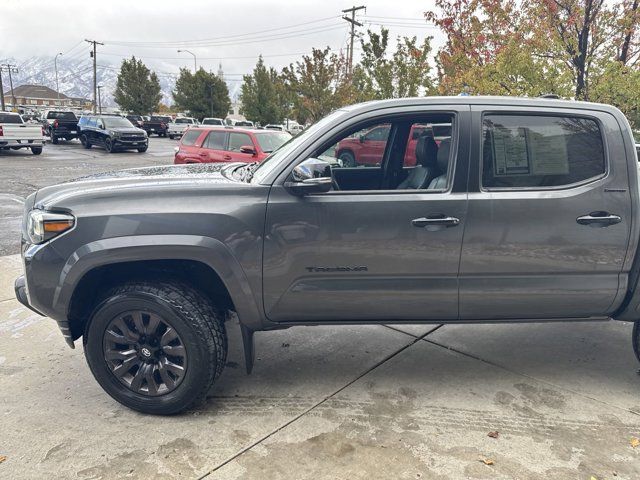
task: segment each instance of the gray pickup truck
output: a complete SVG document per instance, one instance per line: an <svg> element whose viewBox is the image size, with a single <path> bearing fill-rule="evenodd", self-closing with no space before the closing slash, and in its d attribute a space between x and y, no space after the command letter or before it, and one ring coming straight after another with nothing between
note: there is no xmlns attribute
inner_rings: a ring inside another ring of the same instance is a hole
<svg viewBox="0 0 640 480"><path fill-rule="evenodd" d="M25 305L56 320L69 346L82 336L87 361L97 381L117 401L142 412L164 414L179 412L202 400L225 366L227 347L225 321L234 311L240 321L247 371L253 367L253 333L302 325L383 323L455 323L622 320L640 320L639 272L640 206L636 153L630 125L618 109L604 105L557 100L486 97L433 97L372 102L337 110L279 148L263 162L153 167L107 173L41 189L26 199L22 250L25 274L16 280L16 297ZM351 149L362 164L347 167L336 156L338 146ZM640 331L635 324L633 343L637 355ZM217 130L213 128L205 142L216 142Z"/></svg>

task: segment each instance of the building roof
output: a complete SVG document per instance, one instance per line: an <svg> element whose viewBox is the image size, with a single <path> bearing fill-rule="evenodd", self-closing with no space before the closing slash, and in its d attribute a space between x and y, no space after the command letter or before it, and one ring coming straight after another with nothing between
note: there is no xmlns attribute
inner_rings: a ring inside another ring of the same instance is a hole
<svg viewBox="0 0 640 480"><path fill-rule="evenodd" d="M22 85L14 88L13 95L17 97L45 99L49 99L53 100L58 98L58 93L54 90L48 87L40 85ZM60 92L59 97L61 99L68 99L70 98ZM4 92L5 97L12 96L11 90Z"/></svg>

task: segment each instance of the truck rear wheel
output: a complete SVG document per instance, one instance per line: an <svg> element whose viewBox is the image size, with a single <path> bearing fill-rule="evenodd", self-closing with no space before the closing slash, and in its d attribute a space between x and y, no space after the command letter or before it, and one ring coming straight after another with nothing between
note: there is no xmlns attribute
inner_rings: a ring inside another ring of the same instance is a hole
<svg viewBox="0 0 640 480"><path fill-rule="evenodd" d="M107 393L125 406L144 413L157 414L174 414L189 408L202 401L225 365L227 352L227 341L223 317L203 295L185 284L172 281L131 282L111 290L92 313L86 327L83 340L86 359L95 378Z"/></svg>
<svg viewBox="0 0 640 480"><path fill-rule="evenodd" d="M55 134L51 133L51 136L50 134L52 144L57 144L59 143L59 139Z"/></svg>
<svg viewBox="0 0 640 480"><path fill-rule="evenodd" d="M40 155L42 153L43 149L42 145L37 147L30 147L32 154L36 155Z"/></svg>

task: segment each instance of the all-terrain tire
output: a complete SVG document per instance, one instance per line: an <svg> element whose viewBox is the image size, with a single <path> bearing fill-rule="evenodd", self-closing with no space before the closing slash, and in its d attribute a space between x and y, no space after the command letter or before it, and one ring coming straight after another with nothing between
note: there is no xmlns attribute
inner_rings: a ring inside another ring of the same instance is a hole
<svg viewBox="0 0 640 480"><path fill-rule="evenodd" d="M202 294L187 284L172 280L129 282L110 290L93 311L86 326L83 341L85 356L93 375L106 392L116 400L129 408L145 413L165 415L177 413L203 402L210 388L222 372L225 365L227 352L227 339L224 324L225 315L219 310ZM105 345L108 340L108 329L114 320L131 311L140 311L156 315L178 334L180 342L184 346L186 367L182 378L173 390L153 396L135 391L132 386L127 386L118 378L109 365L105 351Z"/></svg>

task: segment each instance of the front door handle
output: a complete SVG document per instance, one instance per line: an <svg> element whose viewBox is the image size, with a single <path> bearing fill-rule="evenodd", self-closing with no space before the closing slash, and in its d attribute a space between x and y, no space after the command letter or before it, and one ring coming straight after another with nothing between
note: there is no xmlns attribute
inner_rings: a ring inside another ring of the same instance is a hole
<svg viewBox="0 0 640 480"><path fill-rule="evenodd" d="M232 158L232 156L227 154L223 156L223 159L226 160L231 160Z"/></svg>
<svg viewBox="0 0 640 480"><path fill-rule="evenodd" d="M613 214L609 214L608 212L599 211L595 211L583 216L578 217L576 220L578 224L601 228L610 226L621 222L622 218L618 215Z"/></svg>
<svg viewBox="0 0 640 480"><path fill-rule="evenodd" d="M447 228L457 226L460 222L459 218L448 216L441 214L436 215L431 215L427 217L423 217L414 219L411 222L413 226L421 228L432 226L443 226Z"/></svg>

